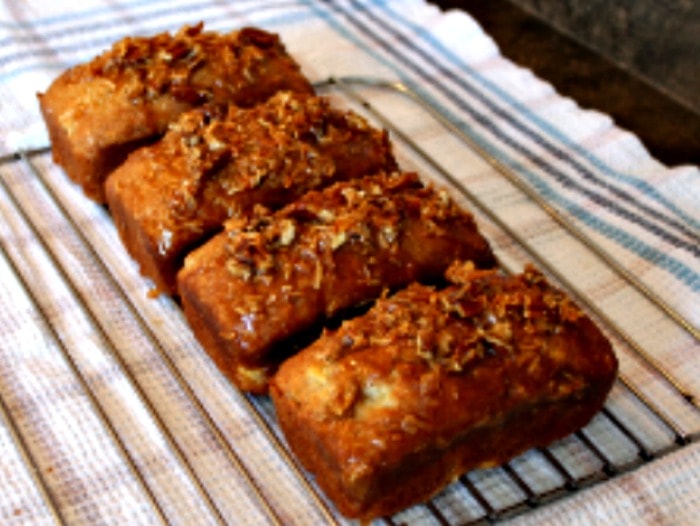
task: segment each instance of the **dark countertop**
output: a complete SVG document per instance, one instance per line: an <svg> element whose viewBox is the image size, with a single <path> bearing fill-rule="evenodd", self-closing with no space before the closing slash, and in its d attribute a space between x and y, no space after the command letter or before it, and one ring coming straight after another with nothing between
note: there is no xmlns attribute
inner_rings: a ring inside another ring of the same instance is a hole
<svg viewBox="0 0 700 526"><path fill-rule="evenodd" d="M596 109L610 115L619 127L633 132L645 145L653 157L670 166L685 164L700 165L700 115L691 108L677 101L662 90L633 74L626 68L554 28L548 23L506 0L430 0L444 9L461 8L475 18L499 46L503 55L518 64L530 69L538 76L549 82L563 95L573 98L584 108Z"/></svg>

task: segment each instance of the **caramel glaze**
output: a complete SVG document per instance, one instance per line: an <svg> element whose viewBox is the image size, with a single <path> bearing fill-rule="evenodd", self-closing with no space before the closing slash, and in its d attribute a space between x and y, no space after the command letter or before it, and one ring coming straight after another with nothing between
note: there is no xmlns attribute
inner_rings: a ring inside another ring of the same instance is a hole
<svg viewBox="0 0 700 526"><path fill-rule="evenodd" d="M266 102L251 109L241 109L232 105L228 111L207 107L186 112L173 124L160 143L136 151L108 179L106 185L107 200L124 244L141 266L142 272L153 280L159 290L171 293L175 292L175 277L186 253L222 228L225 219L250 213L254 205L259 204L274 209L290 202L312 189L320 188L333 182L396 168L387 133L373 128L356 113L331 108L326 98L280 91Z"/></svg>
<svg viewBox="0 0 700 526"><path fill-rule="evenodd" d="M128 37L116 43L112 48L88 63L78 65L66 71L53 82L45 94L39 94L39 101L52 143L54 161L63 167L69 176L82 186L87 196L104 203L103 183L107 174L122 162L131 151L152 141L164 133L168 125L182 112L205 103L218 104L230 103L248 107L263 101L281 89L310 93L314 91L276 35L254 28L246 28L223 35L203 30L200 24L192 27L185 27L175 34L164 33L151 37Z"/></svg>
<svg viewBox="0 0 700 526"><path fill-rule="evenodd" d="M393 173L337 183L321 191L310 192L276 213L258 209L256 215L229 221L227 230L190 254L178 276L178 286L185 314L199 340L227 375L244 391L265 392L270 374L276 369L280 358L275 345L344 309L377 298L384 290L403 286L413 281L438 279L455 258L475 260L480 267L494 267L495 260L487 242L479 233L471 215L461 209L442 191L423 186L416 175Z"/></svg>
<svg viewBox="0 0 700 526"><path fill-rule="evenodd" d="M380 299L366 315L344 323L338 330L325 333L320 339L283 364L269 387L282 428L294 452L345 516L367 519L391 514L429 498L461 474L475 468L496 466L531 447L542 447L582 427L600 409L616 375L617 362L608 341L587 316L562 293L549 285L540 273L529 266L522 275L506 277L495 271L476 271L472 264L456 263L446 273L452 285L442 290L415 284L388 298Z"/></svg>

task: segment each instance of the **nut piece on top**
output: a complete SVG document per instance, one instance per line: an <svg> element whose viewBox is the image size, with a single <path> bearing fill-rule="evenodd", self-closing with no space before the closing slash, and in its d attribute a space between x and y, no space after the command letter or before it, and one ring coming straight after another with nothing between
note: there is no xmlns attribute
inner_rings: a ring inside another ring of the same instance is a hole
<svg viewBox="0 0 700 526"><path fill-rule="evenodd" d="M151 37L126 38L114 44L112 48L88 63L78 65L66 71L55 80L44 94L39 94L39 101L51 141L54 159L74 181L81 185L87 196L99 202L104 202L103 182L107 175L124 160L129 152L156 139L164 133L169 123L184 111L206 103L251 106L265 100L274 93L283 89L312 94L313 88L300 71L300 67L288 54L277 36L259 29L248 28L222 35L214 32L205 32L200 24L192 27L185 27L175 34L164 33Z"/></svg>
<svg viewBox="0 0 700 526"><path fill-rule="evenodd" d="M298 200L274 213L260 210L254 216L230 221L226 230L190 254L178 276L178 287L185 314L196 336L224 373L244 391L266 392L268 379L288 351L288 341L341 311L375 299L387 289L399 288L415 280L439 280L451 262L457 258L475 260L480 267L494 267L495 259L486 240L479 233L471 215L461 209L442 191L423 186L416 174L379 175L337 183L320 191L309 192Z"/></svg>
<svg viewBox="0 0 700 526"><path fill-rule="evenodd" d="M394 513L428 499L460 475L472 469L497 466L531 447L542 447L581 428L599 411L616 377L617 363L609 342L591 320L562 293L550 286L539 272L529 267L522 275L506 277L495 271L476 271L471 264L455 264L446 274L453 284L442 290L415 284L388 298L380 299L366 315L348 321L285 362L271 381L270 390L282 429L293 451L344 515L365 520Z"/></svg>
<svg viewBox="0 0 700 526"><path fill-rule="evenodd" d="M159 291L175 293L175 276L188 252L222 229L225 219L250 213L256 203L275 210L311 190L327 186L333 182L396 169L387 133L374 128L357 114L332 108L326 98L282 91L254 108L244 109L232 106L226 111L205 107L186 112L174 123L161 141L135 152L109 176L105 188L108 203L123 242L141 268L142 273L153 280Z"/></svg>

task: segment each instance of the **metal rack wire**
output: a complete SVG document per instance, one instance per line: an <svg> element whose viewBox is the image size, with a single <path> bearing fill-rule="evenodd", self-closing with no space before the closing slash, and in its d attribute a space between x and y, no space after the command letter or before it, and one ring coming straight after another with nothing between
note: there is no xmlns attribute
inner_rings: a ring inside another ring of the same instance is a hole
<svg viewBox="0 0 700 526"><path fill-rule="evenodd" d="M498 468L467 473L435 499L410 511L430 525L471 524L497 521L546 504L629 471L679 449L700 437L700 410L696 394L582 292L571 279L546 260L523 236L492 212L489 206L444 168L387 116L378 111L361 93L364 89L383 90L405 98L424 110L526 196L560 226L697 343L700 339L700 331L557 211L441 113L405 85L362 78L344 78L320 83L319 89L332 91L360 106L445 182L543 271L561 285L601 324L637 365L646 369L676 401L674 407L660 406L646 387L633 382L623 369L609 402L591 424L568 438L545 449L532 451ZM45 148L0 159L0 167L21 162L34 176L94 260L96 266L117 292L122 302L202 420L209 433L225 453L226 460L246 483L248 496L258 507L269 524L285 524L285 520L255 473L239 455L236 445L224 432L165 348L157 330L142 314L121 282L115 277L77 221L48 182L38 162L49 154ZM39 246L57 269L62 281L99 334L100 345L108 350L162 434L183 471L187 474L213 523L225 524L228 520L217 499L162 417L158 407L113 342L102 318L72 275L64 270L60 257L15 189L0 175L0 189ZM162 507L152 482L146 478L123 438L117 422L113 421L52 322L51 311L30 276L14 256L5 238L0 239L0 258L7 261L21 286L41 317L42 323L80 385L93 410L123 457L124 464L142 489L158 523L169 524L168 513ZM284 445L275 422L274 412L266 400L238 393L241 402L297 481L307 492L320 517L329 524L344 523ZM69 524L56 498L53 483L42 475L37 454L15 421L0 391L0 416L56 524ZM378 520L389 525L403 523L403 514ZM515 271L507 263L503 263L504 272Z"/></svg>

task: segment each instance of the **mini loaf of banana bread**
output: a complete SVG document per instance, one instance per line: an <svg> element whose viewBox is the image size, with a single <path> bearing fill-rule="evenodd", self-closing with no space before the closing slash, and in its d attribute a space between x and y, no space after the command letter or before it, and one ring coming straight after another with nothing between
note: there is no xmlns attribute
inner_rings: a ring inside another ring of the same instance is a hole
<svg viewBox="0 0 700 526"><path fill-rule="evenodd" d="M472 265L451 266L448 277L454 284L442 290L415 284L388 298L379 300L367 314L344 323L284 363L269 385L281 427L294 453L344 515L365 520L389 515L426 500L463 473L476 468L496 466L533 447L542 447L583 427L601 407L616 377L617 362L607 339L585 314L531 267L519 276L506 277L495 271L475 271Z"/></svg>
<svg viewBox="0 0 700 526"><path fill-rule="evenodd" d="M312 191L275 213L258 210L253 216L230 221L225 232L215 237L187 257L178 277L178 288L185 314L197 338L225 374L244 391L265 392L269 378L289 350L289 340L342 310L377 298L385 289L401 287L415 280L439 279L454 258L471 259L484 268L496 263L487 241L479 234L471 215L457 207L445 192L423 186L416 174L379 175L337 183L320 191Z"/></svg>
<svg viewBox="0 0 700 526"><path fill-rule="evenodd" d="M107 175L124 160L128 153L162 135L171 121L184 111L206 103L218 104L231 103L242 106L251 106L265 100L276 91L283 89L311 93L314 89L300 71L298 64L289 56L277 35L253 28L246 28L223 35L202 30L203 25L185 27L175 34L164 33L151 37L125 38L91 62L75 66L58 77L44 94L39 95L40 106L49 132L54 159L72 179L81 185L86 195L99 202L104 202L103 182Z"/></svg>
<svg viewBox="0 0 700 526"><path fill-rule="evenodd" d="M233 106L223 113L207 107L186 112L174 123L160 142L135 152L109 176L105 186L107 201L124 244L141 268L142 273L153 280L158 290L170 293L175 292L175 278L185 256L189 251L222 229L225 219L249 213L257 203L276 210L312 189L322 188L332 182L397 169L386 132L375 129L356 113L331 108L327 98L281 91L253 109L243 109Z"/></svg>

